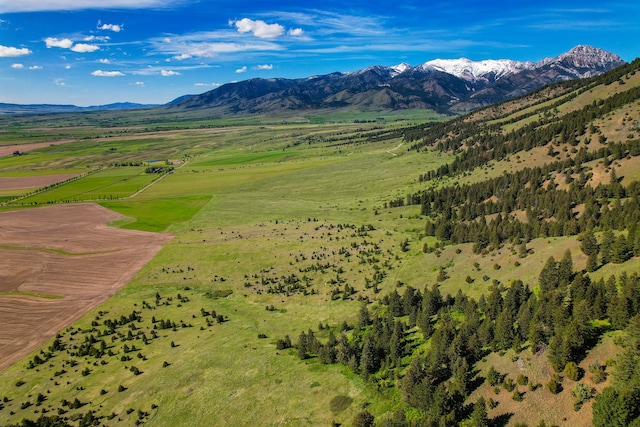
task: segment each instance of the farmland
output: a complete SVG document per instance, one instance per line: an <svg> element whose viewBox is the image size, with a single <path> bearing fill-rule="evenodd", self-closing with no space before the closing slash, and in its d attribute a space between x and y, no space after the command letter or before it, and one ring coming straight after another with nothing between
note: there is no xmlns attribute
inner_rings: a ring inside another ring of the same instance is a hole
<svg viewBox="0 0 640 427"><path fill-rule="evenodd" d="M450 159L445 154L427 158L396 149L399 139L358 145L362 132L381 125L340 124L244 126L145 133L105 139L103 146L92 141L44 147L19 157L4 157L3 176L27 176L35 170L54 176L58 171L90 169L81 178L31 195L14 192L14 205L4 206L5 214L23 215L11 208L58 204L54 207L28 210L36 215L40 209L64 209L90 219L96 215L85 202L95 201L124 216L111 216L112 224L129 229L170 233L174 236L119 294L96 308L67 331L86 330L83 322L113 316L131 311L159 293L188 295L190 302L156 307L167 311L167 317L188 321L203 306L217 307L229 318L203 337L200 326L175 330L173 341L179 343L182 360L167 358L168 367L162 368L162 349L170 344L150 344L135 365L143 372L140 376L116 374L114 362L96 367L86 358L91 374L82 378L80 364L71 372L59 356L48 359L54 370L69 373L46 381L37 368L25 371L22 362L2 372L7 383L26 382L7 397L17 404L27 386L33 394L49 389L48 404L34 406L34 415L65 398L92 402L76 412L107 405L118 417L103 423L134 422L139 413L126 414L128 405L152 414L144 422L165 425L170 419L179 422L187 420L210 392L246 396L232 404L212 407L213 413L203 412L201 420L229 420L244 414L267 386L281 402L282 414L270 413L268 404L254 418L294 424L301 422L328 423L335 419L349 420L367 399L377 399L358 379L338 368L307 369L304 364L291 369L291 355L274 353L274 338L317 326L321 322L335 324L351 318L359 296L374 296L389 287L387 273L401 262L399 246L403 238L418 238L421 222L417 217L398 223L403 211L382 210L385 202L406 193L406 176L416 176L427 165L437 166ZM84 238L70 234L70 246L46 243L47 228L29 223L35 241L7 243L3 250L12 254L11 265L39 253L48 268L61 262L50 258L64 258L97 273L106 284L114 275L87 262L87 257L105 257L100 262L122 268L107 258L118 253L116 247L110 249L93 233ZM35 289L16 283L15 289L5 290L5 299L24 299L49 305L69 302L73 297L58 286ZM176 164L174 172L161 178L144 173L146 166L109 166L148 158ZM166 384L170 377L191 385L182 391L193 396L193 404L178 407L170 396L160 397ZM332 147L316 143L299 143L342 133L357 143ZM37 337L65 340L73 336L55 325ZM356 403L332 412L330 400L343 394ZM299 400L288 393L294 378L301 378ZM87 280L74 264L68 265L77 282ZM152 330L151 316L162 317L155 310L140 321ZM91 380L78 383L71 378L65 387L55 386L68 376ZM26 304L23 309L49 316L49 312ZM98 388L111 381L113 385L102 398ZM119 363L123 353L121 345L111 348ZM227 348L216 357L203 356L215 348ZM225 390L220 382L210 383L205 378L224 378ZM15 276L32 276L27 270L14 270ZM6 404L1 416L7 416L15 405ZM21 419L27 412L18 410L12 419ZM32 282L49 281L41 276L33 276ZM187 314L177 305L194 307ZM226 297L212 299L206 295L218 293ZM128 390L117 393L118 381ZM192 382L207 372L200 385ZM78 226L69 215L71 229ZM81 250L69 248L83 242ZM292 274L300 279L286 281ZM250 388L243 384L252 377Z"/></svg>

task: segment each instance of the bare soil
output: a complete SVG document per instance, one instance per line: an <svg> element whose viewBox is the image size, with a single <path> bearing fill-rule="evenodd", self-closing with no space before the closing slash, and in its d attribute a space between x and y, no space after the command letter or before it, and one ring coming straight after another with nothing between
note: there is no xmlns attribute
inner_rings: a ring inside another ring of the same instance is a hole
<svg viewBox="0 0 640 427"><path fill-rule="evenodd" d="M518 374L528 376L529 382L541 385L533 392L528 386L516 385L523 398L523 402L513 401L513 392L509 392L500 386L499 394L485 381L471 396L469 401L474 403L480 395L487 400L491 398L498 403L497 408L489 410L489 417L494 418L503 417L508 427L520 423L525 423L531 426L543 421L548 425L579 427L588 427L592 425L592 399L585 403L579 411L575 411L573 407L574 398L570 395L577 382L562 378L562 391L555 396L545 387L555 372L549 365L546 351L534 356L528 349L516 356L512 351L503 356L493 353L478 365L484 378L490 366L494 366L497 371L511 378L515 384ZM608 359L615 357L619 350L611 336L605 336L598 345L588 352L586 357L578 364L585 374L579 381L592 388L595 396L610 384L610 378L599 384L594 383L588 365L597 361L603 366ZM605 370L610 375L610 367Z"/></svg>
<svg viewBox="0 0 640 427"><path fill-rule="evenodd" d="M95 204L73 204L0 213L0 371L21 359L59 331L114 294L131 280L144 265L171 239L171 235L107 227L106 223L122 218L121 215Z"/></svg>
<svg viewBox="0 0 640 427"><path fill-rule="evenodd" d="M8 145L4 146L0 145L0 156L7 156L12 155L15 151L26 152L35 150L41 148L47 147L53 145L65 144L66 143L74 142L77 141L72 139L70 140L62 140L46 142L36 143L32 143L12 145Z"/></svg>
<svg viewBox="0 0 640 427"><path fill-rule="evenodd" d="M79 174L57 174L55 175L32 176L26 177L0 177L0 190L8 190L31 189L44 187L53 184L78 176Z"/></svg>

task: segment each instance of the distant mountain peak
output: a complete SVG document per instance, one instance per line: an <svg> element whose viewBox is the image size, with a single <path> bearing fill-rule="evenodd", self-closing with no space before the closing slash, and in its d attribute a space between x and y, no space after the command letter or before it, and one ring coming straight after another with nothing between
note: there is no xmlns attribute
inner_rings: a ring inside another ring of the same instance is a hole
<svg viewBox="0 0 640 427"><path fill-rule="evenodd" d="M583 67L603 66L612 62L624 62L619 56L601 49L586 45L579 45L567 52L558 56L558 60L571 60L574 66Z"/></svg>
<svg viewBox="0 0 640 427"><path fill-rule="evenodd" d="M406 71L411 69L412 68L411 65L405 62L402 63L391 67L391 69L397 74L395 75L403 73Z"/></svg>
<svg viewBox="0 0 640 427"><path fill-rule="evenodd" d="M616 66L623 64L625 62L619 56L599 48L587 45L579 45L566 52L554 58L546 58L536 63L536 67L553 66L571 69L574 73L576 78L582 78L591 77L612 68L612 64Z"/></svg>

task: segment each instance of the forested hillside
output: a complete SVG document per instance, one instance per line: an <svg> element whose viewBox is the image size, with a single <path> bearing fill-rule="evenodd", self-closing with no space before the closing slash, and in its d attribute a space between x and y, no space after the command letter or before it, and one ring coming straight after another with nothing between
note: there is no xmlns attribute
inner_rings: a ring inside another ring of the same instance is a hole
<svg viewBox="0 0 640 427"><path fill-rule="evenodd" d="M449 287L447 265L441 265L435 284L420 290L398 281L397 288L371 307L363 303L357 322L331 332L327 341L318 340L313 330L303 331L293 343L301 360L317 356L321 363L341 363L381 389L399 387L404 402L412 409L376 420L377 425L501 425L516 421L516 425L544 425L547 412L555 412L553 398L525 416L502 410L497 397L505 389L513 402L536 398L534 393L571 394L575 412L592 399L592 422L598 426L625 426L640 423L640 345L640 279L637 260L640 255L640 125L640 60L590 80L557 84L517 100L485 109L452 121L406 129L403 135L411 150L455 153L455 160L418 177L428 188L390 202L391 209L414 204L426 218L423 235L429 236L421 249L426 256L438 257L451 247L459 254L468 242L475 257L493 257L501 251L509 251L524 261L533 252L532 243L561 235L578 241L580 268L568 248L560 258L549 257L541 269L527 273L536 279L528 283L516 279L504 284L485 275L486 291L474 299L459 290L455 295L443 293ZM507 353L524 368L516 378L480 363L490 355ZM580 366L605 337L612 337L622 349L617 357ZM544 359L552 374L543 385L527 377L523 361L533 356ZM370 425L374 417L365 409L354 419L354 425ZM279 342L280 349L291 346L289 337ZM555 98L547 100L542 93L555 93ZM488 383L493 390L488 396L484 391ZM474 271L464 260L461 268ZM477 281L467 275L467 285ZM617 272L605 276L603 270Z"/></svg>

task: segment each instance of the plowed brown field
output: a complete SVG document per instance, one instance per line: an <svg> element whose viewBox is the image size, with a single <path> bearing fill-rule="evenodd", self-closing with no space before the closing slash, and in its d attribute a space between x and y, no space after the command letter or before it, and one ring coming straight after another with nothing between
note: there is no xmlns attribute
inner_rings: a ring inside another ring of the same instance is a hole
<svg viewBox="0 0 640 427"><path fill-rule="evenodd" d="M53 145L58 145L73 142L76 140L60 140L58 141L45 142L35 143L29 143L25 144L13 145L0 146L0 156L6 156L10 155L16 151L25 152L32 151L41 148L47 147Z"/></svg>
<svg viewBox="0 0 640 427"><path fill-rule="evenodd" d="M121 215L95 204L73 204L0 213L0 370L10 366L69 324L114 294L131 280L134 276L161 248L162 244L172 239L171 235L107 227L106 223L121 218ZM20 294L6 294L14 291Z"/></svg>
<svg viewBox="0 0 640 427"><path fill-rule="evenodd" d="M44 187L71 178L78 176L80 174L58 174L56 175L33 176L25 177L0 177L0 190L9 190L28 189Z"/></svg>

